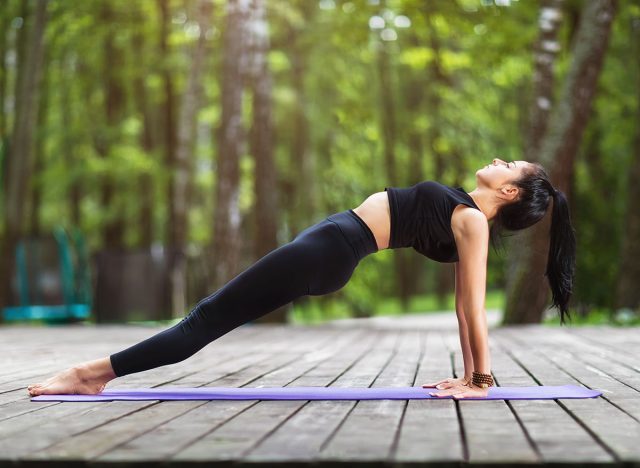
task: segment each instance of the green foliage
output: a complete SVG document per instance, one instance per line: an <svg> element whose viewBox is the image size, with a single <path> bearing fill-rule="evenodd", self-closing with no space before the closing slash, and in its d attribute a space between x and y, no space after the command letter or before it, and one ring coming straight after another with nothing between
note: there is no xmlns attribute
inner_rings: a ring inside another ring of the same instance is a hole
<svg viewBox="0 0 640 468"><path fill-rule="evenodd" d="M538 35L539 2L514 1L507 7L480 0L439 1L407 0L352 2L337 0L297 0L289 2L268 1L271 50L267 56L273 79L273 136L281 217L279 238L288 241L286 220L300 214L297 200L288 199L285 187L296 187L302 180L292 152L300 109L309 127L304 153L314 162L315 213L304 213L307 219L319 220L331 213L358 206L367 196L390 185L403 186L414 183L416 175L471 190L475 187L474 172L497 156L507 160L521 159L531 99L533 47ZM45 128L36 134L43 144L42 167L32 178L33 187L43 190L37 214L43 229L72 224L72 192L79 191L80 226L93 252L103 247L105 226L112 220L123 220L125 247L135 247L140 240L140 213L143 207L142 178L151 180L154 243L166 243L168 216L167 182L172 175L166 165L166 76L173 82L173 115L177 117L186 85L194 40L195 2L169 1L170 19L166 33L167 52L160 51L161 17L157 2L67 0L49 3L50 18L45 34L48 105ZM638 68L630 42L630 24L640 16L639 6L621 1L589 126L575 166L572 211L578 236L578 279L575 298L582 308L610 308L618 270L622 222L626 212L627 173L632 161L633 138L637 134ZM188 238L192 254L203 256L212 240L218 158L224 157L216 146L216 135L222 116L221 76L225 53L222 34L226 26L226 1L215 0L213 26L208 39L209 64L204 74L202 108L198 116L191 199L188 216ZM393 284L393 253L386 250L364 260L334 302L312 298L293 313L293 320L312 321L334 317L399 313L400 307ZM398 177L391 182L385 151L385 114L380 67L380 59L386 56L394 122L393 161ZM254 216L255 162L247 153L240 158L240 210L245 219ZM15 53L20 0L7 0L8 7L0 11L7 23L5 57ZM570 24L564 23L555 86L559 86L570 62L569 45ZM500 287L504 281L504 259L490 251L489 288ZM413 296L408 312L435 310L441 306L433 294ZM4 92L10 97L16 78L16 63L5 59L0 76L7 79ZM381 30L370 27L374 15L384 19L387 30L393 30L395 40L385 40ZM108 102L107 77L112 75L121 92L118 103ZM412 135L419 135L421 156L418 169L412 165ZM250 125L251 97L243 101L245 131ZM106 182L114 187L112 202L105 207L102 200ZM8 130L15 117L7 100L3 105ZM487 307L499 306L498 296L487 294ZM104 44L111 36L115 53L109 58ZM425 260L424 273L436 274L436 265ZM295 81L295 69L300 66L303 95ZM410 18L410 27L397 27L399 16ZM145 145L145 124L151 128L151 145Z"/></svg>
<svg viewBox="0 0 640 468"><path fill-rule="evenodd" d="M341 292L333 294L320 301L312 299L301 304L295 303L290 317L291 323L302 324L315 324L333 320L337 320L354 316L354 308L362 307L358 303L354 304L353 299L359 294L352 292L359 287L352 287L350 282ZM388 296L371 301L371 308L365 308L366 314L356 315L362 317L388 316L410 314L421 314L449 310L455 315L455 298L453 294L447 295L444 310L439 303L439 298L432 294L422 294L413 296L407 309L403 309L400 302L397 298ZM492 290L487 292L485 309L501 309L504 304L504 295L502 291ZM362 294L368 296L365 300L369 299L372 289L362 289ZM343 296L347 296L349 300L345 301Z"/></svg>

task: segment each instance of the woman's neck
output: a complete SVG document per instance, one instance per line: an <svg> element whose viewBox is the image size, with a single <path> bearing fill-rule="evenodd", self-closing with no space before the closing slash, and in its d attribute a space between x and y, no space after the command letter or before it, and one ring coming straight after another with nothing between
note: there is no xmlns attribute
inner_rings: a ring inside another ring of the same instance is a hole
<svg viewBox="0 0 640 468"><path fill-rule="evenodd" d="M498 208L498 204L496 203L496 199L493 193L486 190L482 190L477 188L472 191L468 193L472 198L475 203L480 209L487 218L488 222L496 216Z"/></svg>

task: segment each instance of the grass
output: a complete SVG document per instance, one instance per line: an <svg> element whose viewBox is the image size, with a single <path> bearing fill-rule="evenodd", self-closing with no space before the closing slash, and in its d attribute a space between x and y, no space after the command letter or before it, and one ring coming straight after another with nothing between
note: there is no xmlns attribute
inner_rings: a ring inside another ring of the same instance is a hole
<svg viewBox="0 0 640 468"><path fill-rule="evenodd" d="M304 325L321 323L333 320L353 318L354 314L349 304L343 300L337 300L322 301L313 299L303 304L295 304L289 318L290 323ZM371 312L371 317L382 316L388 316L447 311L455 311L455 301L454 294L449 294L441 304L438 297L433 294L426 294L413 297L409 302L409 306L404 312L399 299L391 298L379 302ZM500 291L487 291L485 305L486 309L503 308L504 294Z"/></svg>
<svg viewBox="0 0 640 468"><path fill-rule="evenodd" d="M303 325L318 324L334 320L354 318L354 307L342 298L315 297L305 302L294 302L289 318L289 323ZM400 301L394 297L378 302L369 315L373 317L380 316L397 316L411 314L447 311L453 311L455 307L454 294L447 295L441 303L435 294L426 294L413 297L404 311ZM613 314L607 308L592 308L587 315L579 315L577 310L570 309L571 319L565 319L565 326L588 326L601 325L625 327L630 326L640 326L640 315L629 309L622 309ZM504 305L504 293L500 290L487 290L485 305L486 309L502 309ZM179 322L181 317L170 320L155 321L151 320L130 320L125 323L143 326L170 326ZM547 310L541 323L546 326L560 326L560 318L556 309ZM20 322L20 325L31 325L38 326L55 324L38 321ZM80 322L89 325L95 323L94 320ZM61 322L61 326L69 322Z"/></svg>
<svg viewBox="0 0 640 468"><path fill-rule="evenodd" d="M337 300L321 301L315 299L307 302L303 305L295 304L289 318L291 324L317 324L333 320L353 318L353 310L345 300ZM453 294L448 295L442 305L434 294L425 294L412 298L406 311L402 313L402 306L398 299L392 298L381 301L372 312L370 316L388 316L435 312L455 310L455 300ZM571 319L565 319L565 326L586 326L603 325L624 327L629 326L640 326L640 316L629 309L623 309L614 314L605 308L594 308L585 315L579 315L577 310L570 308ZM488 290L486 296L485 309L503 309L505 300L504 293L500 290ZM547 326L561 326L559 314L556 309L548 309L541 323Z"/></svg>
<svg viewBox="0 0 640 468"><path fill-rule="evenodd" d="M622 309L611 315L610 309L598 308L594 308L585 315L578 315L577 311L573 309L569 310L571 318L565 318L565 326L588 326L601 325L625 327L632 326L640 326L640 315L634 313L629 309ZM559 313L554 310L550 312L549 316L542 321L542 325L555 326L560 326L560 320Z"/></svg>

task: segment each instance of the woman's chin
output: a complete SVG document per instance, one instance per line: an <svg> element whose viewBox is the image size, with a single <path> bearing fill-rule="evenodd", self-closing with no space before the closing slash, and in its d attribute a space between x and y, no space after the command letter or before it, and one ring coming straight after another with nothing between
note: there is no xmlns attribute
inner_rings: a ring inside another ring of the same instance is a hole
<svg viewBox="0 0 640 468"><path fill-rule="evenodd" d="M483 169L479 169L481 170L476 171L476 178L475 176L476 182L476 186L479 187L484 186L489 184L490 179L487 178L487 174L485 170Z"/></svg>

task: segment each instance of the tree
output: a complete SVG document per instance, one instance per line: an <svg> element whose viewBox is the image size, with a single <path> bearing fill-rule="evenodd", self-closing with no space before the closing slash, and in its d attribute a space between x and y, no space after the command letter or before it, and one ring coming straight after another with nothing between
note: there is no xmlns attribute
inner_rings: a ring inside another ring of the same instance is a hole
<svg viewBox="0 0 640 468"><path fill-rule="evenodd" d="M2 259L12 259L17 240L24 234L26 219L26 204L28 189L31 185L34 133L39 104L39 90L44 48L43 39L45 27L48 17L47 12L48 0L33 1L33 23L26 38L24 60L19 61L19 78L16 82L16 103L13 129L7 162L5 204L5 231L0 252ZM12 262L2 261L0 265L0 305L7 304L9 292L8 288Z"/></svg>
<svg viewBox="0 0 640 468"><path fill-rule="evenodd" d="M199 0L197 7L197 21L199 28L198 40L194 50L186 89L183 95L178 122L177 144L175 158L175 164L170 173L174 190L171 202L174 219L170 227L172 234L170 271L173 317L182 317L186 308L186 247L187 241L188 211L191 189L191 178L194 143L196 136L196 126L198 113L202 105L202 87L203 69L206 63L206 36L210 27L212 10L211 0Z"/></svg>
<svg viewBox="0 0 640 468"><path fill-rule="evenodd" d="M564 84L559 102L552 112L547 132L541 145L539 161L549 171L552 184L558 189L567 194L567 200L571 199L571 185L574 162L589 116L592 100L596 90L597 80L601 70L616 9L616 0L594 0L585 3L583 12L574 42L572 53L573 59ZM507 306L504 319L504 323L535 323L540 322L548 296L549 290L543 276L546 264L549 239L550 216L547 215L538 223L523 233L523 241L529 248L527 256L520 261L513 273L514 288L507 300Z"/></svg>
<svg viewBox="0 0 640 468"><path fill-rule="evenodd" d="M137 5L134 16L139 26L132 36L132 48L135 54L136 62L140 67L133 80L134 97L142 122L142 130L140 136L140 144L147 157L155 152L157 145L154 124L148 90L145 81L146 71L150 65L146 57L148 53L147 44L147 37L148 31L144 28L145 22L145 14L141 5ZM139 246L146 249L150 248L153 241L153 217L154 213L153 196L154 181L151 173L145 172L139 177L139 188L140 206L139 211L140 227Z"/></svg>
<svg viewBox="0 0 640 468"><path fill-rule="evenodd" d="M171 71L171 61L172 51L169 47L169 42L171 19L169 0L158 0L158 5L160 12L160 27L159 44L161 60L162 93L163 97L162 112L162 129L165 165L170 174L175 165L176 143L175 101L173 77ZM175 244L173 226L176 221L173 199L175 190L173 177L168 177L166 189L168 213L166 239L169 246Z"/></svg>
<svg viewBox="0 0 640 468"><path fill-rule="evenodd" d="M266 14L265 0L254 0L247 23L248 34L246 79L253 96L252 123L250 134L250 149L255 162L255 176L254 180L255 206L254 257L260 258L278 246L277 233L278 221L277 176L273 153L273 134L271 97L272 89L272 80L267 58L269 47L269 27ZM255 321L261 322L286 322L288 304Z"/></svg>
<svg viewBox="0 0 640 468"><path fill-rule="evenodd" d="M548 120L554 101L554 70L556 59L561 47L558 37L563 15L562 10L563 0L545 0L541 5L538 21L539 36L534 48L533 62L534 66L532 83L533 87L532 97L530 106L523 151L524 159L528 161L538 161L540 146L546 133ZM527 244L518 241L519 236L514 236L509 243L509 255L507 261L506 290L507 302L504 313L505 317L509 317L518 305L509 301L512 300L518 302L521 292L514 290L514 277L513 273L520 263L524 261L531 252Z"/></svg>
<svg viewBox="0 0 640 468"><path fill-rule="evenodd" d="M640 289L638 285L640 281L640 240L640 211L637 204L640 198L640 144L640 21L637 17L631 26L631 42L633 46L635 61L635 84L638 104L636 108L635 131L634 144L632 150L631 166L628 175L628 188L626 204L627 208L624 223L623 240L620 258L616 296L614 308L630 308L636 310L636 314L640 315Z"/></svg>
<svg viewBox="0 0 640 468"><path fill-rule="evenodd" d="M251 12L249 0L228 0L223 43L224 55L222 70L221 103L222 111L220 125L217 132L216 201L214 217L214 231L212 253L214 265L214 282L217 288L231 279L239 271L239 255L242 237L240 232L241 218L239 203L239 159L245 145L245 133L242 121L243 75L243 68L248 59L246 46L247 36L246 22Z"/></svg>
<svg viewBox="0 0 640 468"><path fill-rule="evenodd" d="M106 120L105 125L96 132L94 136L96 150L103 160L108 161L111 155L111 150L121 137L120 130L125 113L126 99L125 84L122 78L123 58L123 53L117 42L116 31L118 24L115 20L114 6L107 0L102 5L102 19L105 23L106 31L104 41L103 80L104 92L104 98L103 102ZM122 212L116 205L116 195L121 184L108 170L104 175L101 184L101 203L103 211L107 214L103 228L103 244L106 249L121 249L124 245L124 234L126 223Z"/></svg>

